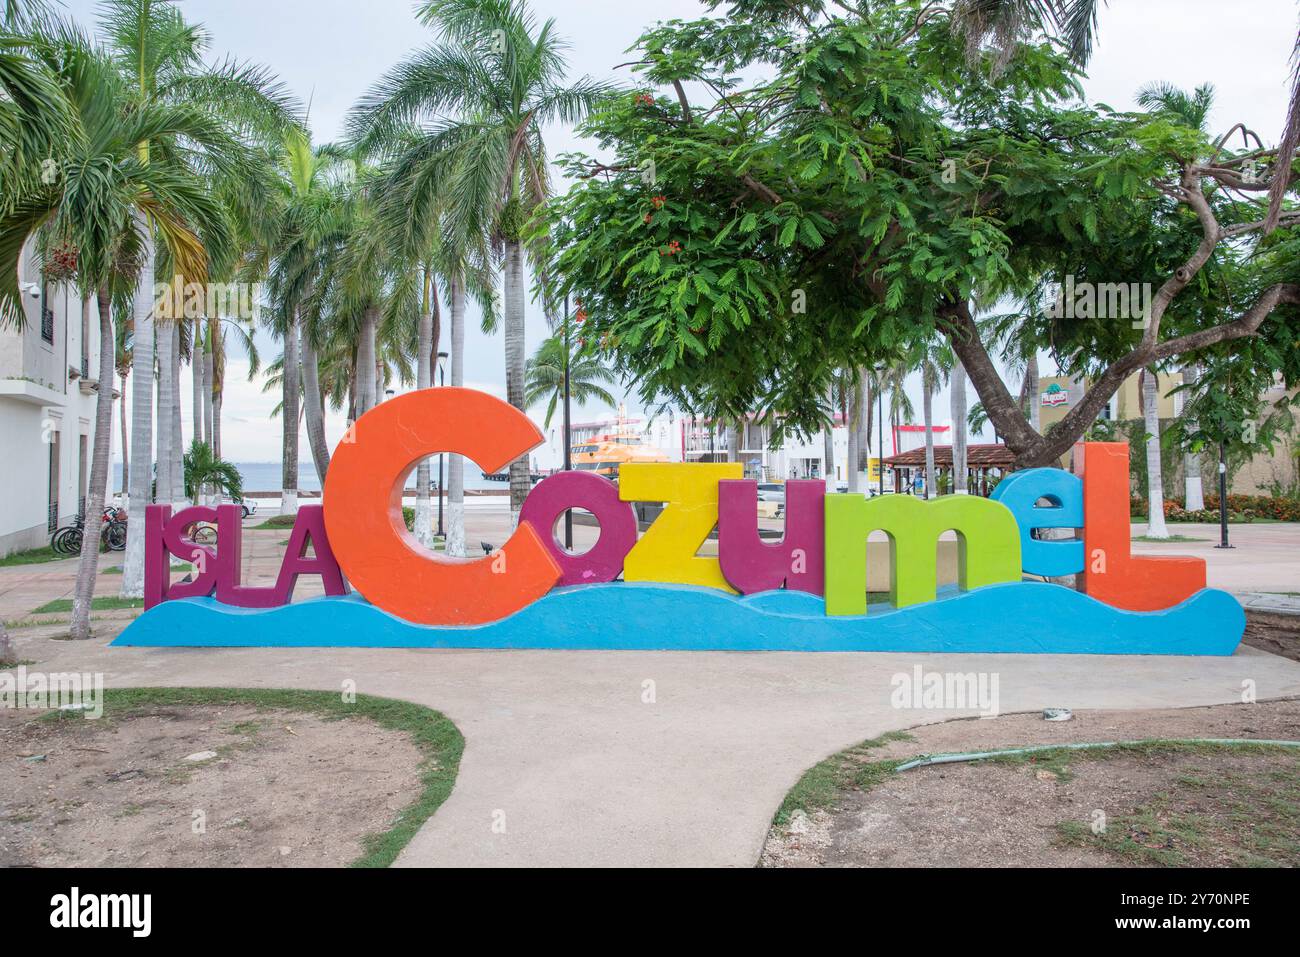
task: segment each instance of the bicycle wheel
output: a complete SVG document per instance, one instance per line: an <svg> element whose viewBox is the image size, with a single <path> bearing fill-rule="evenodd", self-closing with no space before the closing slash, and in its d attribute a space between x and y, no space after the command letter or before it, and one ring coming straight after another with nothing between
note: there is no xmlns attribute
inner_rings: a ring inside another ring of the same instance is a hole
<svg viewBox="0 0 1300 957"><path fill-rule="evenodd" d="M65 554L70 555L79 555L82 546L83 536L82 529L75 527L70 527L65 532L61 539L62 547L60 550Z"/></svg>
<svg viewBox="0 0 1300 957"><path fill-rule="evenodd" d="M69 538L77 529L73 526L65 526L56 531L51 541L51 547L56 553L64 555L71 555L76 552L70 547Z"/></svg>
<svg viewBox="0 0 1300 957"><path fill-rule="evenodd" d="M126 549L127 535L127 527L125 523L119 522L109 522L104 529L103 539L109 550L116 551L122 551Z"/></svg>
<svg viewBox="0 0 1300 957"><path fill-rule="evenodd" d="M191 540L196 544L208 546L217 544L217 530L215 526L209 525L201 525L195 529Z"/></svg>

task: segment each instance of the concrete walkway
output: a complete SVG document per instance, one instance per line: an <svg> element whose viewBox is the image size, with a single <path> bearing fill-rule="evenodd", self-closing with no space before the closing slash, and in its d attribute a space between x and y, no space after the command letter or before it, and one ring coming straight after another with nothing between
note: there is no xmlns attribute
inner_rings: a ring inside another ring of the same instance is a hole
<svg viewBox="0 0 1300 957"><path fill-rule="evenodd" d="M751 866L757 861L772 813L803 771L830 753L890 730L958 716L959 712L891 708L891 677L915 667L944 672L988 671L998 674L1002 712L1048 707L1144 709L1241 701L1243 682L1251 681L1259 698L1300 695L1300 664L1246 648L1229 658L681 653L603 652L108 649L99 641L81 645L24 635L18 637L18 652L41 670L103 671L107 686L223 685L341 690L350 679L360 692L415 701L445 712L465 734L466 748L454 793L403 852L398 864L463 866L584 865Z"/></svg>
<svg viewBox="0 0 1300 957"><path fill-rule="evenodd" d="M197 685L341 690L351 680L362 693L406 699L441 710L457 723L468 742L454 792L398 859L401 865L754 865L775 809L803 771L831 753L886 731L959 716L958 712L891 708L892 677L920 665L928 671L997 673L1002 712L1061 707L1146 709L1239 702L1246 681L1259 699L1300 695L1300 665L1247 647L1228 658L798 654L258 649L243 650L107 649L106 644L132 613L105 612L97 623L101 637L85 644L48 640L59 628L23 629L14 636L20 656L42 671L103 671L107 687ZM1134 543L1138 552L1198 554L1210 561L1210 582L1233 591L1294 591L1300 578L1300 525L1232 526L1236 551L1213 550L1217 528L1179 525L1170 530L1199 540L1165 544ZM0 569L0 610L8 620L21 618L46 601L71 594L76 561ZM251 531L245 537L245 582L255 585L272 581L287 530ZM470 542L500 536L506 526L498 515L473 515ZM121 579L104 575L96 592L115 594Z"/></svg>

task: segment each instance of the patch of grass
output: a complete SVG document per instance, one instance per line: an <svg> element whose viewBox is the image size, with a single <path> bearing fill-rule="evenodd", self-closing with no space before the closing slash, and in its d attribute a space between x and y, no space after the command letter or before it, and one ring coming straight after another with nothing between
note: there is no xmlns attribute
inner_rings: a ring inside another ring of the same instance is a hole
<svg viewBox="0 0 1300 957"><path fill-rule="evenodd" d="M106 610L139 609L143 608L143 600L135 598L125 598L118 596L104 596L93 598L91 604L92 610ZM74 600L67 598L53 600L33 610L32 614L37 615L50 613L71 612Z"/></svg>
<svg viewBox="0 0 1300 957"><path fill-rule="evenodd" d="M104 690L104 720L130 717L162 707L226 706L245 705L257 708L295 710L335 720L366 718L385 728L405 732L424 757L419 769L422 789L413 802L401 811L387 831L363 837L363 854L350 867L388 867L424 823L449 796L454 785L465 741L456 726L440 713L418 704L358 694L354 703L345 702L340 693L275 689L203 688L136 688Z"/></svg>
<svg viewBox="0 0 1300 957"><path fill-rule="evenodd" d="M121 565L108 567L100 571L99 574L104 575L123 575L123 569Z"/></svg>
<svg viewBox="0 0 1300 957"><path fill-rule="evenodd" d="M866 792L881 784L895 773L898 766L914 758L870 761L870 752L891 741L912 740L912 734L900 731L886 734L829 757L806 771L786 796L773 818L773 826L785 827L796 810L810 811L835 807L843 794L851 790ZM1050 771L1061 784L1073 778L1070 761L1101 760L1122 755L1151 757L1182 753L1207 754L1247 751L1294 754L1296 749L1264 744L1218 744L1190 741L1155 739L1091 749L1051 748L1022 754L1003 754L972 763L993 763L1030 766L1036 769ZM1300 809L1290 833L1300 830ZM923 767L906 773L924 773ZM1091 834L1086 825L1080 825L1086 833Z"/></svg>
<svg viewBox="0 0 1300 957"><path fill-rule="evenodd" d="M1156 538L1145 535L1133 536L1132 541L1156 543L1172 543L1202 541L1208 541L1205 538L1193 536L1186 536L1178 534L1172 534L1166 538Z"/></svg>
<svg viewBox="0 0 1300 957"><path fill-rule="evenodd" d="M10 664L0 664L0 671L20 667L29 667L38 663L37 661L32 659L19 659Z"/></svg>
<svg viewBox="0 0 1300 957"><path fill-rule="evenodd" d="M253 526L254 530L279 529L292 528L296 520L296 515L276 515L269 517L259 525Z"/></svg>
<svg viewBox="0 0 1300 957"><path fill-rule="evenodd" d="M871 762L867 760L870 752L894 741L912 740L912 736L906 732L889 732L828 758L809 769L788 793L774 816L773 825L785 826L797 809L805 812L832 807L843 792L851 789L868 790L892 773L901 760Z"/></svg>
<svg viewBox="0 0 1300 957"><path fill-rule="evenodd" d="M1292 867L1300 853L1300 808L1293 799L1300 782L1300 770L1294 768L1267 772L1229 771L1214 783L1181 775L1171 790L1155 795L1148 805L1124 815L1113 816L1102 833L1093 833L1091 827L1071 820L1057 824L1058 843L1102 851L1138 866L1180 867L1205 863L1208 854L1215 864L1240 867ZM1219 793L1213 802L1224 813L1214 814L1200 813L1193 809L1208 802L1204 789L1214 787Z"/></svg>
<svg viewBox="0 0 1300 957"><path fill-rule="evenodd" d="M0 567L6 567L20 565L44 563L68 559L77 557L58 553L48 546L14 553L0 559Z"/></svg>

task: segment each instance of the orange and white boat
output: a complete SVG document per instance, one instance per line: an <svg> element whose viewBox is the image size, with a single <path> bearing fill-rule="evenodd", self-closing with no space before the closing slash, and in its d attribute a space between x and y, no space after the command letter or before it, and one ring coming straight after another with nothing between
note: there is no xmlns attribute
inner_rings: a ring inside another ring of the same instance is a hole
<svg viewBox="0 0 1300 957"><path fill-rule="evenodd" d="M612 480L617 480L621 466L626 463L669 462L669 456L661 450L645 444L637 433L626 429L596 436L572 447L572 463L575 470L590 471Z"/></svg>

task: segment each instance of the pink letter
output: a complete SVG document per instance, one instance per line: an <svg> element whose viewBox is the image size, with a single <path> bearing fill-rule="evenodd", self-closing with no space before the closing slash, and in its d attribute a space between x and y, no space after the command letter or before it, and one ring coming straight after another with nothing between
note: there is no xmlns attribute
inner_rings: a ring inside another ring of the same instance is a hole
<svg viewBox="0 0 1300 957"><path fill-rule="evenodd" d="M785 532L781 542L768 543L759 538L757 520L757 482L753 480L720 480L719 485L719 559L722 572L730 584L744 595L784 587L820 595L824 593L825 518L823 505L826 484L819 480L793 480L786 482Z"/></svg>
<svg viewBox="0 0 1300 957"><path fill-rule="evenodd" d="M637 540L637 522L632 506L620 500L617 485L593 473L569 471L552 475L537 485L526 499L520 514L520 521L531 525L562 571L560 586L613 581L622 571L624 558ZM575 507L585 508L595 516L600 526L597 542L589 551L578 555L570 554L555 537L555 524L565 511Z"/></svg>

